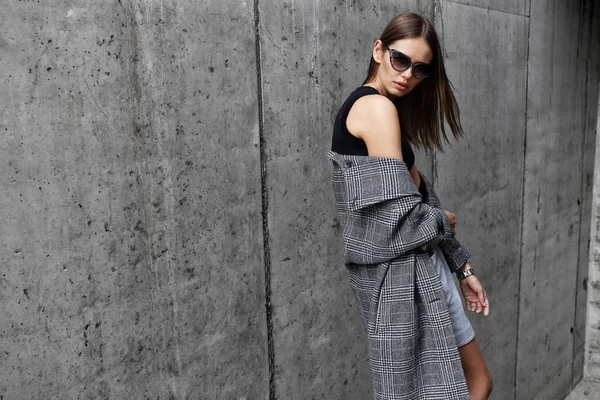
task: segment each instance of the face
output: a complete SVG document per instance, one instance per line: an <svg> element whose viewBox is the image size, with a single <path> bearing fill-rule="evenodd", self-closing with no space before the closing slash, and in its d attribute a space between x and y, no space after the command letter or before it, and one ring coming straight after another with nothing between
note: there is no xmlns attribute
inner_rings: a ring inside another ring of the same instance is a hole
<svg viewBox="0 0 600 400"><path fill-rule="evenodd" d="M422 38L408 38L395 41L389 44L389 49L381 44L381 40L376 40L373 52L374 59L379 65L375 81L372 82L376 87L380 94L384 95L389 98L400 97L410 93L422 80L427 78L419 79L414 76L413 66L401 72L393 68L390 62L390 49L396 50L409 57L413 64L420 63L431 64L433 56L430 48L426 41Z"/></svg>

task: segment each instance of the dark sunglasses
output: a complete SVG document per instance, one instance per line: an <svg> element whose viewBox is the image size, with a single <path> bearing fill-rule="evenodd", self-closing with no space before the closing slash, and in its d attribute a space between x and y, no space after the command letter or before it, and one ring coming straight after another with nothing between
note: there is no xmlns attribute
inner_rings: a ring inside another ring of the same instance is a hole
<svg viewBox="0 0 600 400"><path fill-rule="evenodd" d="M407 70L412 67L412 74L415 78L420 80L425 78L431 75L433 71L433 66L430 64L418 62L413 64L411 59L403 53L397 50L388 48L390 55L390 64L396 71L403 72Z"/></svg>

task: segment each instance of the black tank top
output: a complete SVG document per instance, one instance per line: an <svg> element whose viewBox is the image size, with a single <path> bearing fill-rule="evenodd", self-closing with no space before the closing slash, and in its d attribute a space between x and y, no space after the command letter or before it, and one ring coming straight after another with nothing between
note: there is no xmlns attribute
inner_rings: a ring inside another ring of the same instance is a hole
<svg viewBox="0 0 600 400"><path fill-rule="evenodd" d="M349 111L356 100L366 95L378 94L377 90L369 86L361 86L353 91L344 102L337 114L333 132L331 150L343 155L355 155L368 156L368 151L364 141L352 135L348 130L346 126L346 121ZM405 138L405 135L401 135L402 157L409 170L411 169L414 164L415 158L414 153L409 143Z"/></svg>

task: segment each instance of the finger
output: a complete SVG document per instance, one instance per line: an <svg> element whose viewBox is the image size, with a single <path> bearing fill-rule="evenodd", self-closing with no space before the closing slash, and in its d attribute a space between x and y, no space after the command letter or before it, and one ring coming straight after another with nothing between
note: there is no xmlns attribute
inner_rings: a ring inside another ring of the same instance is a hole
<svg viewBox="0 0 600 400"><path fill-rule="evenodd" d="M476 302L470 302L470 306L469 310L472 312L476 312L477 306Z"/></svg>
<svg viewBox="0 0 600 400"><path fill-rule="evenodd" d="M482 288L483 301L482 303L484 307L488 305L488 301L487 292Z"/></svg>
<svg viewBox="0 0 600 400"><path fill-rule="evenodd" d="M484 316L487 316L489 313L490 305L489 307L489 302L487 302L484 308Z"/></svg>
<svg viewBox="0 0 600 400"><path fill-rule="evenodd" d="M477 291L479 302L483 305L485 305L486 301L486 294L484 289L483 288L479 288L479 290Z"/></svg>

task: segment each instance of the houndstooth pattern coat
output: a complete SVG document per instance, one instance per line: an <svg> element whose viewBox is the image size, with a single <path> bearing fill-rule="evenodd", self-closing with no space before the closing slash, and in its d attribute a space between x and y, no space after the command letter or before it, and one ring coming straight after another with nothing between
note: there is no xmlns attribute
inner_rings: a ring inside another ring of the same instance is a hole
<svg viewBox="0 0 600 400"><path fill-rule="evenodd" d="M469 399L467 386L452 328L444 291L430 255L435 246L440 247L451 269L455 271L468 260L469 254L452 235L447 215L440 207L440 203L428 180L421 173L421 184L425 186L425 198L421 195L403 161L391 158L343 155L329 150L327 157L333 164L332 180L337 210L341 223L344 248L344 259L368 338L368 352L372 373L374 396L376 400L434 400Z"/></svg>

